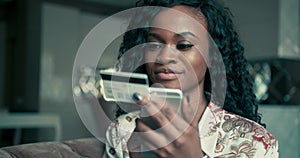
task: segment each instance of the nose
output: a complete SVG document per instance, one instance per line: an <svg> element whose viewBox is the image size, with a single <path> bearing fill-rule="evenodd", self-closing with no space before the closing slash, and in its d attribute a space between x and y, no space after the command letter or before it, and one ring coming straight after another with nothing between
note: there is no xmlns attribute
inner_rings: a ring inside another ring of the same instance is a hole
<svg viewBox="0 0 300 158"><path fill-rule="evenodd" d="M174 50L171 46L167 45L165 45L161 50L158 55L156 59L156 61L157 63L165 65L173 63L173 64L176 63L177 63L177 59L176 50Z"/></svg>

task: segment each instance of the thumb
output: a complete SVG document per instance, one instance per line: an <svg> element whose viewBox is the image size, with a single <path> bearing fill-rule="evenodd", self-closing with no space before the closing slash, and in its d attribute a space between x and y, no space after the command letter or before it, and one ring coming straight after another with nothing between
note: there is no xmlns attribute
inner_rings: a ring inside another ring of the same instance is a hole
<svg viewBox="0 0 300 158"><path fill-rule="evenodd" d="M139 105L143 106L147 105L149 101L148 102L148 97L146 95L138 93L139 92L136 92L132 95L132 99Z"/></svg>

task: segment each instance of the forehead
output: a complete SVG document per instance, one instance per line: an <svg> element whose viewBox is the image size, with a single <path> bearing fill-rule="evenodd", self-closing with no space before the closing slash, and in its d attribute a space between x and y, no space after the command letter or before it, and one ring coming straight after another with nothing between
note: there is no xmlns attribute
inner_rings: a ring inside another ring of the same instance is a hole
<svg viewBox="0 0 300 158"><path fill-rule="evenodd" d="M201 16L202 12L196 11L191 8L186 6L179 5L171 8L166 8L161 11L155 16L151 22L151 26L153 27L160 28L176 33L187 32L191 32L196 35L200 37L206 34L207 30L206 31L207 24L205 19L204 16Z"/></svg>

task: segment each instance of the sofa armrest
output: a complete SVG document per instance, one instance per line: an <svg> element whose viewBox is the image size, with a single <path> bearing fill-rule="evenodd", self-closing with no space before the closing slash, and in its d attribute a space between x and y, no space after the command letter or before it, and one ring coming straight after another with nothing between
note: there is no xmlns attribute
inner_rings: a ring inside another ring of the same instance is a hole
<svg viewBox="0 0 300 158"><path fill-rule="evenodd" d="M27 158L42 158L40 157L47 158L64 158L69 157L76 158L80 158L84 157L89 158L98 158L102 157L103 150L104 146L100 141L94 138L86 138L84 139L80 139L72 140L61 142L47 142L27 144L13 146L1 148L0 153L0 157L7 158L20 158L18 157Z"/></svg>
<svg viewBox="0 0 300 158"><path fill-rule="evenodd" d="M12 158L10 154L4 150L0 149L0 158Z"/></svg>

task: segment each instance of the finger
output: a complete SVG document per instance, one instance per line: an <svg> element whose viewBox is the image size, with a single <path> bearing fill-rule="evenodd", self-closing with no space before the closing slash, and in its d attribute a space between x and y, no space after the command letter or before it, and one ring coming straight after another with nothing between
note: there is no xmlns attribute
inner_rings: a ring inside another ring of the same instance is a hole
<svg viewBox="0 0 300 158"><path fill-rule="evenodd" d="M152 104L144 108L150 114L152 119L161 127L169 123L172 119L177 114L172 108L167 105L160 105L160 103L156 104L152 102ZM163 106L162 108L160 107Z"/></svg>
<svg viewBox="0 0 300 158"><path fill-rule="evenodd" d="M130 158L144 158L142 157L140 152L129 152L129 154Z"/></svg>
<svg viewBox="0 0 300 158"><path fill-rule="evenodd" d="M178 110L174 108L174 106L168 104L168 102L165 102L165 104L161 110L156 114L155 113L155 118L159 118L161 120L165 117L163 117L164 115L167 120L168 121L164 121L164 123L162 125L172 124L176 129L172 130L174 131L175 130L177 131L176 136L178 136L178 133L182 133L182 131L188 127L188 125L186 121L178 111ZM166 127L166 130L168 130L173 127ZM182 108L185 110L191 110L188 108ZM187 104L188 103L180 103L182 104L186 104L185 106L187 106ZM183 100L183 102L188 102L185 100ZM182 107L181 105L180 107ZM187 115L186 117L188 117ZM161 122L163 122L162 120Z"/></svg>
<svg viewBox="0 0 300 158"><path fill-rule="evenodd" d="M146 99L146 97L141 95L137 93L133 95L133 98L137 98L135 100L137 104L141 105L141 117L143 118L151 116L149 117L151 117L159 111L161 107L156 106L161 104L157 103L158 100L156 100L150 97L151 100ZM139 98L141 99L138 99Z"/></svg>
<svg viewBox="0 0 300 158"><path fill-rule="evenodd" d="M177 112L173 106L169 105L165 100L159 97L155 97L151 96L151 104L145 106L146 111L151 114L156 113L150 117L161 127L159 132L165 133L168 138L172 139L176 138L182 134L187 127L189 127L188 123L182 118L180 116ZM164 106L163 107L163 108L160 107ZM172 133L169 132L172 131ZM160 104L165 104L163 105Z"/></svg>
<svg viewBox="0 0 300 158"><path fill-rule="evenodd" d="M141 152L145 152L150 151L157 150L157 147L153 145L153 144L149 142L145 139L143 139L143 142L140 149Z"/></svg>
<svg viewBox="0 0 300 158"><path fill-rule="evenodd" d="M166 104L165 100L160 97L151 96L151 102L143 108L149 114L153 114L149 116L151 117L145 117L142 119L144 123L153 129L158 130L156 131L164 135L168 141L176 139L180 134L180 132L178 132L177 128L175 128L173 123L171 122L174 117L178 116L177 113L173 107ZM157 126L153 125L156 124Z"/></svg>
<svg viewBox="0 0 300 158"><path fill-rule="evenodd" d="M156 96L155 94L151 93L150 96L150 103L146 106L144 107L147 112L148 112L149 116L153 117L156 114L162 109L166 102L164 101L166 100Z"/></svg>
<svg viewBox="0 0 300 158"><path fill-rule="evenodd" d="M140 152L140 148L142 143L142 140L136 132L133 132L130 137L128 141L127 140L127 145L128 151L133 152Z"/></svg>
<svg viewBox="0 0 300 158"><path fill-rule="evenodd" d="M169 100L167 100L166 96L162 96L155 94L151 94L151 102L153 103L155 107L149 107L148 111L149 110L151 110L158 111L155 108L159 109L162 112L156 114L158 117L158 114L163 114L168 120L172 120L174 116L176 116L178 112L177 108L173 108L178 106L173 106ZM154 109L151 109L152 108Z"/></svg>
<svg viewBox="0 0 300 158"><path fill-rule="evenodd" d="M139 105L143 106L147 105L149 101L148 102L148 97L146 95L138 93L139 92L136 92L132 95L132 99Z"/></svg>
<svg viewBox="0 0 300 158"><path fill-rule="evenodd" d="M169 121L168 120L165 116L161 115L156 115L164 105L165 101L160 98L153 96L151 97L151 101L149 101L147 97L145 95L138 93L134 93L132 97L135 102L143 107L142 109L141 116L142 117L146 117L150 116L154 118L154 120L157 120L160 126L161 125ZM171 110L169 109L164 110L169 114L172 112L170 112ZM157 116L159 117L154 117ZM160 120L162 121L159 121Z"/></svg>
<svg viewBox="0 0 300 158"><path fill-rule="evenodd" d="M185 121L181 116L177 115L170 121L170 125L171 124L176 128L177 134L172 137L176 138L183 134L185 131L190 125L190 124Z"/></svg>
<svg viewBox="0 0 300 158"><path fill-rule="evenodd" d="M141 151L144 152L150 151L158 157L165 157L169 156L169 154L166 149L169 146L163 147L159 147L159 148L150 143L149 143L146 141L145 140Z"/></svg>
<svg viewBox="0 0 300 158"><path fill-rule="evenodd" d="M148 146L152 145L151 146L152 149L156 149L160 147L166 146L169 142L167 141L166 136L165 136L158 132L154 130L153 130L146 125L140 120L139 119L135 122L137 122L137 126L136 128L141 139L143 143L143 144L147 144L145 142L149 143Z"/></svg>
<svg viewBox="0 0 300 158"><path fill-rule="evenodd" d="M159 97L154 94L151 94L150 100L149 102L148 97L143 94L138 93L134 93L132 97L135 102L140 105L146 108L146 109L150 115L148 116L152 116L160 110L163 109L163 113L167 114L170 117L175 115L176 113L175 109L173 107L166 104L166 98ZM165 107L164 109L162 108ZM151 105L153 106L150 106Z"/></svg>
<svg viewBox="0 0 300 158"><path fill-rule="evenodd" d="M182 98L181 111L182 113L181 114L183 119L187 121L188 122L190 122L190 119L188 118L190 118L188 114L189 109L187 108L189 108L188 103L188 101L186 97L184 97Z"/></svg>
<svg viewBox="0 0 300 158"><path fill-rule="evenodd" d="M141 131L138 133L141 135L142 143L148 146L150 150L155 150L166 146L177 140L184 132L186 130L179 131L175 128L173 124L170 123L159 129L155 130L153 130L143 123L142 121L138 120L137 123L137 131ZM184 129L186 129L190 126L187 124L186 123Z"/></svg>
<svg viewBox="0 0 300 158"><path fill-rule="evenodd" d="M145 118L142 120L146 121L149 126L153 126L153 122L150 121L150 124L145 117L150 116L150 119L153 119L158 126L158 127L162 127L157 131L165 135L165 138L169 140L169 142L179 137L189 126L177 113L177 110L176 110L171 106L167 104L165 100L160 97L156 97L155 95L151 95L151 101L145 101L144 97L141 97L141 95L137 93L134 94L137 96L133 96L137 102L138 103L144 105L142 109L141 115ZM143 114L146 113L150 115Z"/></svg>
<svg viewBox="0 0 300 158"><path fill-rule="evenodd" d="M192 106L190 102L190 98L188 94L183 98L182 103L181 109L182 113L182 116L187 123L192 125L193 126L198 124L197 119L195 119L196 109Z"/></svg>
<svg viewBox="0 0 300 158"><path fill-rule="evenodd" d="M189 95L186 95L184 98L183 96L181 109L182 113L182 116L186 122L191 123L192 121L193 116L191 114L191 109L190 105L191 106L190 104Z"/></svg>

